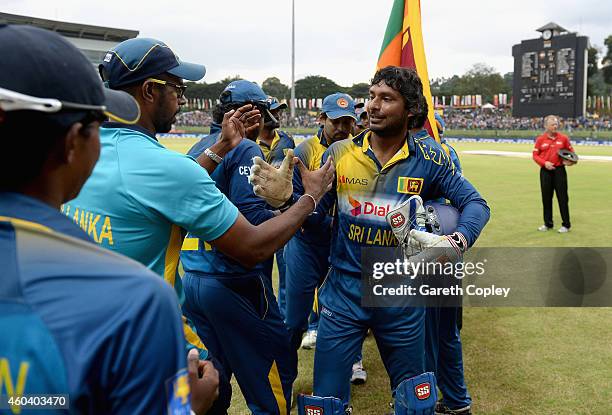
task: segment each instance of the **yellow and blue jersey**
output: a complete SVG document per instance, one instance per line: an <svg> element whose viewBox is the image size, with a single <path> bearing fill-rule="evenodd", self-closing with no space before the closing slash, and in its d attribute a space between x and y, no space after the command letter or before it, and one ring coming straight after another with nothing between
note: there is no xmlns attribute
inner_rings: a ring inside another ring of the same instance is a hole
<svg viewBox="0 0 612 415"><path fill-rule="evenodd" d="M293 138L287 133L278 129L274 130L274 138L269 146L259 138L256 141L263 153L263 159L275 167L280 166L286 154L287 150L295 148L295 143Z"/></svg>
<svg viewBox="0 0 612 415"><path fill-rule="evenodd" d="M473 244L488 220L489 209L485 201L471 184L455 170L449 157L436 141L430 137L408 137L403 146L384 166L380 164L369 144L371 132L366 130L352 139L344 140L332 144L323 156L322 163L329 157L333 157L336 170L335 187L323 198L317 210L327 211L336 201L336 209L332 242L331 265L344 273L359 275L361 271L361 248L397 245L397 241L385 219L386 214L393 208L414 195L420 195L425 201L445 197L462 213L456 230L465 236L469 245Z"/></svg>
<svg viewBox="0 0 612 415"><path fill-rule="evenodd" d="M328 212L324 212L318 211L314 213L304 223L300 231L296 232L296 236L306 242L329 244L331 239L331 208ZM318 169L321 165L323 155L328 148L329 144L323 133L322 126L315 135L299 144L295 150L294 155L299 158L310 171ZM296 199L304 193L300 172L296 165L293 177L294 199Z"/></svg>
<svg viewBox="0 0 612 415"><path fill-rule="evenodd" d="M0 387L4 395L20 396L24 394L69 394L71 413L167 413L171 407L189 414L189 401L178 400L168 386L187 378L185 352L178 302L172 290L156 276L139 263L96 246L83 230L56 210L38 200L17 193L0 193L0 262L3 268L0 283ZM19 413L18 408L13 406L7 413Z"/></svg>
<svg viewBox="0 0 612 415"><path fill-rule="evenodd" d="M251 224L258 225L273 217L274 213L267 209L266 203L254 194L252 187L248 180L252 159L256 156L262 157L262 152L256 142L244 138L237 147L228 152L221 163L216 167L211 176L217 187L238 209ZM255 267L248 270L234 260L222 253L207 242L215 238L199 238L195 232L189 232L184 240L180 258L185 271L219 277L252 274L259 274L263 269L263 264L259 264ZM188 155L196 158L208 148L217 142L221 129L219 124L214 123L211 127L211 134L203 138L189 150Z"/></svg>
<svg viewBox="0 0 612 415"><path fill-rule="evenodd" d="M64 214L74 220L94 240L102 246L125 255L143 264L165 279L174 288L182 303L183 291L178 271L179 256L184 234L183 229L208 240L216 239L226 232L235 222L238 216L238 210L217 188L207 172L190 157L167 149L160 144L150 132L138 126L106 122L100 130L101 154L98 162L77 198L65 204L62 208ZM203 347L191 329L186 324L185 331L187 341L203 351Z"/></svg>

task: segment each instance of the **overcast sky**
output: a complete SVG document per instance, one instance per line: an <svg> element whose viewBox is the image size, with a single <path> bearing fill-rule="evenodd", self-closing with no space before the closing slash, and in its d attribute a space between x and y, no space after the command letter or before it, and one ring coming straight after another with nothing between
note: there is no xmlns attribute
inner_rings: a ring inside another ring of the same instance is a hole
<svg viewBox="0 0 612 415"><path fill-rule="evenodd" d="M214 82L234 74L260 83L269 76L275 76L288 85L291 78L291 0L199 0L162 1L158 0L105 0L101 2L80 0L0 0L0 10L4 12L79 23L138 30L141 36L157 38L169 44L183 60L206 64L207 69L206 82ZM534 30L552 20L567 29L588 36L592 44L602 47L604 38L612 33L612 0L521 0L503 1L481 0L421 0L422 22L430 78L462 74L475 63L485 62L503 73L513 71L512 45L540 35ZM344 86L359 82L367 82L373 74L393 0L296 0L296 80L308 75L324 75Z"/></svg>

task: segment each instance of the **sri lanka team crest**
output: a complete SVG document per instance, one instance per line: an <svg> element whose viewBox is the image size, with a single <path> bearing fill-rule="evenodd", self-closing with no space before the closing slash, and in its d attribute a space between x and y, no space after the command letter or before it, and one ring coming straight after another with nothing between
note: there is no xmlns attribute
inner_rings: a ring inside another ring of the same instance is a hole
<svg viewBox="0 0 612 415"><path fill-rule="evenodd" d="M412 194L417 195L421 193L423 184L423 178L416 178L400 176L398 179L397 192L405 194Z"/></svg>
<svg viewBox="0 0 612 415"><path fill-rule="evenodd" d="M341 108L347 108L349 104L348 105L348 101L344 98L343 99L342 97L337 99L336 104Z"/></svg>
<svg viewBox="0 0 612 415"><path fill-rule="evenodd" d="M168 401L168 415L190 415L191 411L190 398L190 388L188 378L188 374L186 369L182 369L171 378L166 381L166 390Z"/></svg>

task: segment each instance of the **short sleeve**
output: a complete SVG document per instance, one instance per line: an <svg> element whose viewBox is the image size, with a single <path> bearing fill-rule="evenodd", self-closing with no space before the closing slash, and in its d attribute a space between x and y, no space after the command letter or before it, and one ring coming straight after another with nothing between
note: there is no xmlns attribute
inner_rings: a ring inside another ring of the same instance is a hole
<svg viewBox="0 0 612 415"><path fill-rule="evenodd" d="M219 190L206 171L190 157L170 151L161 151L157 148L152 147L144 149L137 155L131 154L129 158L130 167L124 169L120 162L123 182L129 194L151 214L156 214L205 240L214 240L224 234L237 220L238 210Z"/></svg>

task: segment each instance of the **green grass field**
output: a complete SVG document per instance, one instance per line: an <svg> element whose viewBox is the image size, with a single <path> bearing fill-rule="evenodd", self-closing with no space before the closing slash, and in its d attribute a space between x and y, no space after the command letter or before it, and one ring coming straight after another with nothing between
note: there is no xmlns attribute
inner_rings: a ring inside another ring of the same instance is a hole
<svg viewBox="0 0 612 415"><path fill-rule="evenodd" d="M612 414L612 308L465 308L462 334L467 385L474 401L474 414L530 414L539 415ZM612 162L583 161L568 170L572 232L565 234L536 232L536 228L542 224L538 168L530 159L460 154L467 150L531 151L531 146L515 144L458 143L455 147L459 153L466 177L479 189L491 207L491 220L478 241L478 246L503 247L527 247L612 246ZM368 384L352 388L352 402L355 414L384 415L391 399L388 379L371 335L364 343L364 360L368 375ZM299 375L294 385L294 393L311 392L313 351L299 350ZM231 414L249 414L235 382ZM612 148L582 146L576 149L582 155L612 155ZM195 140L173 139L162 142L170 148L184 153ZM558 210L555 205L556 226L560 225Z"/></svg>
<svg viewBox="0 0 612 415"><path fill-rule="evenodd" d="M477 130L473 129L469 130L455 130L449 129L445 132L447 137L485 137L502 138L507 137L518 138L533 138L541 134L541 131L531 130ZM597 131L583 130L576 130L570 133L562 131L567 134L573 139L591 138L597 140L612 140L612 131L608 130ZM317 128L282 128L291 134L296 135L310 135L316 132ZM197 133L204 133L208 134L209 128L197 126L179 126L178 129L186 132Z"/></svg>

